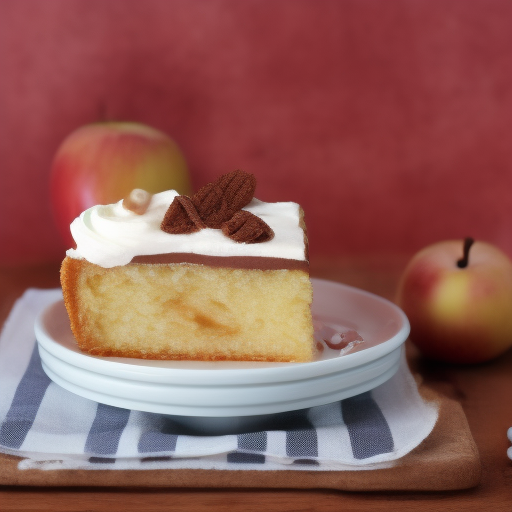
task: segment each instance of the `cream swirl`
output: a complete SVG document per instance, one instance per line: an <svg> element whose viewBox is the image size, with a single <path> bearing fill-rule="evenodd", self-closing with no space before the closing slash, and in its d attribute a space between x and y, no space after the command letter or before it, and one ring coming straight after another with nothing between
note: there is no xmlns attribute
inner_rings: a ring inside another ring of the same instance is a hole
<svg viewBox="0 0 512 512"><path fill-rule="evenodd" d="M267 203L254 199L244 209L261 218L271 227L275 235L271 241L258 244L248 244L233 242L218 229L204 229L196 233L179 235L167 234L160 229L161 222L170 204L178 193L173 190L157 193L152 198L148 208L144 214L138 215L122 207L122 201L109 205L97 205L87 210L72 222L70 230L78 248L67 250L67 256L75 258L81 258L106 268L128 264L136 256L175 253L191 253L201 255L227 257L238 256L271 257L305 261L305 247L303 231L299 224L300 214L299 205L293 202Z"/></svg>

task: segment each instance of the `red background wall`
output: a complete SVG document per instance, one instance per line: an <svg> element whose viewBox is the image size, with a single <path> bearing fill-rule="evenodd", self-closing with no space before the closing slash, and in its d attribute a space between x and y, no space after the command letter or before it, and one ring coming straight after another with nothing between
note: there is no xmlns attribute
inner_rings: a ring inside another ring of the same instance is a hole
<svg viewBox="0 0 512 512"><path fill-rule="evenodd" d="M196 188L222 173L239 167L255 174L259 181L257 196L264 200L294 200L305 206L313 257L325 254L411 253L434 241L469 235L495 243L512 255L512 2L505 0L322 0L137 0L0 0L0 263L43 261L62 258L64 248L54 227L49 204L48 181L52 156L61 141L72 129L98 119L99 105L106 105L108 118L144 122L167 132L179 143L187 157Z"/></svg>

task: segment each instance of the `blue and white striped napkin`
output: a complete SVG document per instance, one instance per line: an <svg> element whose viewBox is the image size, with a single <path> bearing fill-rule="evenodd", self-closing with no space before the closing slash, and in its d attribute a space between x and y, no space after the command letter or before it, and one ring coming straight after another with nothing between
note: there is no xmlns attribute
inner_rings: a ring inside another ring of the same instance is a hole
<svg viewBox="0 0 512 512"><path fill-rule="evenodd" d="M65 469L171 469L328 470L358 470L390 467L427 437L433 428L438 416L437 405L423 401L404 358L399 372L390 380L374 390L343 401L304 410L274 415L261 431L235 435L211 436L195 436L185 431L168 416L118 408L94 402L67 391L51 381L42 369L33 330L34 320L43 308L60 297L60 290L39 290L29 289L15 304L0 336L0 452L24 457L18 468Z"/></svg>

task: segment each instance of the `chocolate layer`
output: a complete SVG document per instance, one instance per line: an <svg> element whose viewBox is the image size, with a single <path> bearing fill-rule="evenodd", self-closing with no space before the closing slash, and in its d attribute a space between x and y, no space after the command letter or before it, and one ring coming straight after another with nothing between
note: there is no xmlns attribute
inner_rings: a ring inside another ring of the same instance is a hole
<svg viewBox="0 0 512 512"><path fill-rule="evenodd" d="M202 255L190 253L166 253L168 254L144 255L135 256L130 263L149 264L160 264L185 263L205 265L215 267L246 269L277 270L283 269L290 270L301 270L309 273L309 262L290 259L270 257L244 256L230 256L226 257Z"/></svg>

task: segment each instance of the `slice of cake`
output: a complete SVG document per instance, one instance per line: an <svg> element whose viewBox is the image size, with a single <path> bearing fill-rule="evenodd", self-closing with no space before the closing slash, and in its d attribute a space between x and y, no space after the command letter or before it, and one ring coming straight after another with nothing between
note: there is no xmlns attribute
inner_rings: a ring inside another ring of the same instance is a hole
<svg viewBox="0 0 512 512"><path fill-rule="evenodd" d="M81 349L93 355L159 359L272 361L303 362L312 360L314 348L311 312L312 288L310 284L306 234L302 209L295 203L265 203L253 198L256 182L254 176L235 170L204 187L190 198L169 190L152 196L141 191L134 191L130 197L113 205L96 206L86 211L72 223L71 228L77 247L68 251L61 268L61 283L73 333Z"/></svg>

